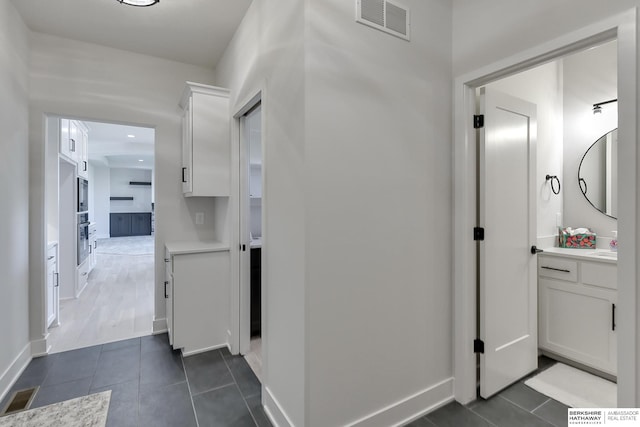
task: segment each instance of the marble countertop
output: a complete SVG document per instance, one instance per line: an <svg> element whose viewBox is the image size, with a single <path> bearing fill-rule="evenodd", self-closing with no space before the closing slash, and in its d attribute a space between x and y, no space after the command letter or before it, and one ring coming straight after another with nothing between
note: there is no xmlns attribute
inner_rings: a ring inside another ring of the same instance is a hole
<svg viewBox="0 0 640 427"><path fill-rule="evenodd" d="M229 244L227 243L215 241L177 241L175 242L166 242L165 246L168 252L172 255L209 252L226 251L230 250Z"/></svg>
<svg viewBox="0 0 640 427"><path fill-rule="evenodd" d="M613 252L605 249L575 249L569 248L549 247L547 248L543 248L543 252L539 255L547 255L558 256L580 260L599 261L610 263L617 264L617 252Z"/></svg>

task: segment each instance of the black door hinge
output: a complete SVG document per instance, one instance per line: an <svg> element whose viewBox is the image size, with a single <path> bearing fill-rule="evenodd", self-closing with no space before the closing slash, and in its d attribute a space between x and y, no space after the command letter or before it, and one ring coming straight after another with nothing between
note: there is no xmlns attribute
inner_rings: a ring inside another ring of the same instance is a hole
<svg viewBox="0 0 640 427"><path fill-rule="evenodd" d="M475 227L473 231L474 240L477 241L484 241L485 236L485 232L484 228L480 227Z"/></svg>
<svg viewBox="0 0 640 427"><path fill-rule="evenodd" d="M474 129L484 128L484 115L474 115L473 117Z"/></svg>
<svg viewBox="0 0 640 427"><path fill-rule="evenodd" d="M474 339L473 345L474 349L474 353L479 353L484 354L484 343L482 340L478 339Z"/></svg>

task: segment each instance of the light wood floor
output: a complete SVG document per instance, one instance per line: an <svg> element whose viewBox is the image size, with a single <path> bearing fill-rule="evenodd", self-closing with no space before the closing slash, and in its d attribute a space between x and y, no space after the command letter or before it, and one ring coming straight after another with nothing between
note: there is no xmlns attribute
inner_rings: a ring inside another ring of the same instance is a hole
<svg viewBox="0 0 640 427"><path fill-rule="evenodd" d="M260 382L262 382L262 348L261 337L255 337L250 339L250 351L244 356L247 362L253 371Z"/></svg>
<svg viewBox="0 0 640 427"><path fill-rule="evenodd" d="M154 255L121 255L98 253L96 266L90 273L87 286L78 299L64 300L60 302L60 326L49 328L50 353L54 353L151 334L154 305L153 287L154 283Z"/></svg>

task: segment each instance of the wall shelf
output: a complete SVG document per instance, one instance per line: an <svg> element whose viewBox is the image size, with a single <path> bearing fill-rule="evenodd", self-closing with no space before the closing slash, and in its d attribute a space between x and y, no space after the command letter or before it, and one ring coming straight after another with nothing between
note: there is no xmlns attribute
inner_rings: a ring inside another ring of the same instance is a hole
<svg viewBox="0 0 640 427"><path fill-rule="evenodd" d="M131 201L135 199L132 197L110 197L110 200L126 200Z"/></svg>

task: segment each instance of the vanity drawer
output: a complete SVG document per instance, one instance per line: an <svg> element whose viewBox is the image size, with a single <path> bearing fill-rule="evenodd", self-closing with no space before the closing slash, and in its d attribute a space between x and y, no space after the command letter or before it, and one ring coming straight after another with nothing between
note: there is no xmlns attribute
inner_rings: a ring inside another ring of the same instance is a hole
<svg viewBox="0 0 640 427"><path fill-rule="evenodd" d="M588 262L584 261L581 267L581 279L582 283L617 290L617 265L613 264L605 263Z"/></svg>
<svg viewBox="0 0 640 427"><path fill-rule="evenodd" d="M578 274L577 275L578 267L578 262L572 260L564 259L557 257L551 257L539 256L538 261L538 275L540 276L574 282L577 282Z"/></svg>

